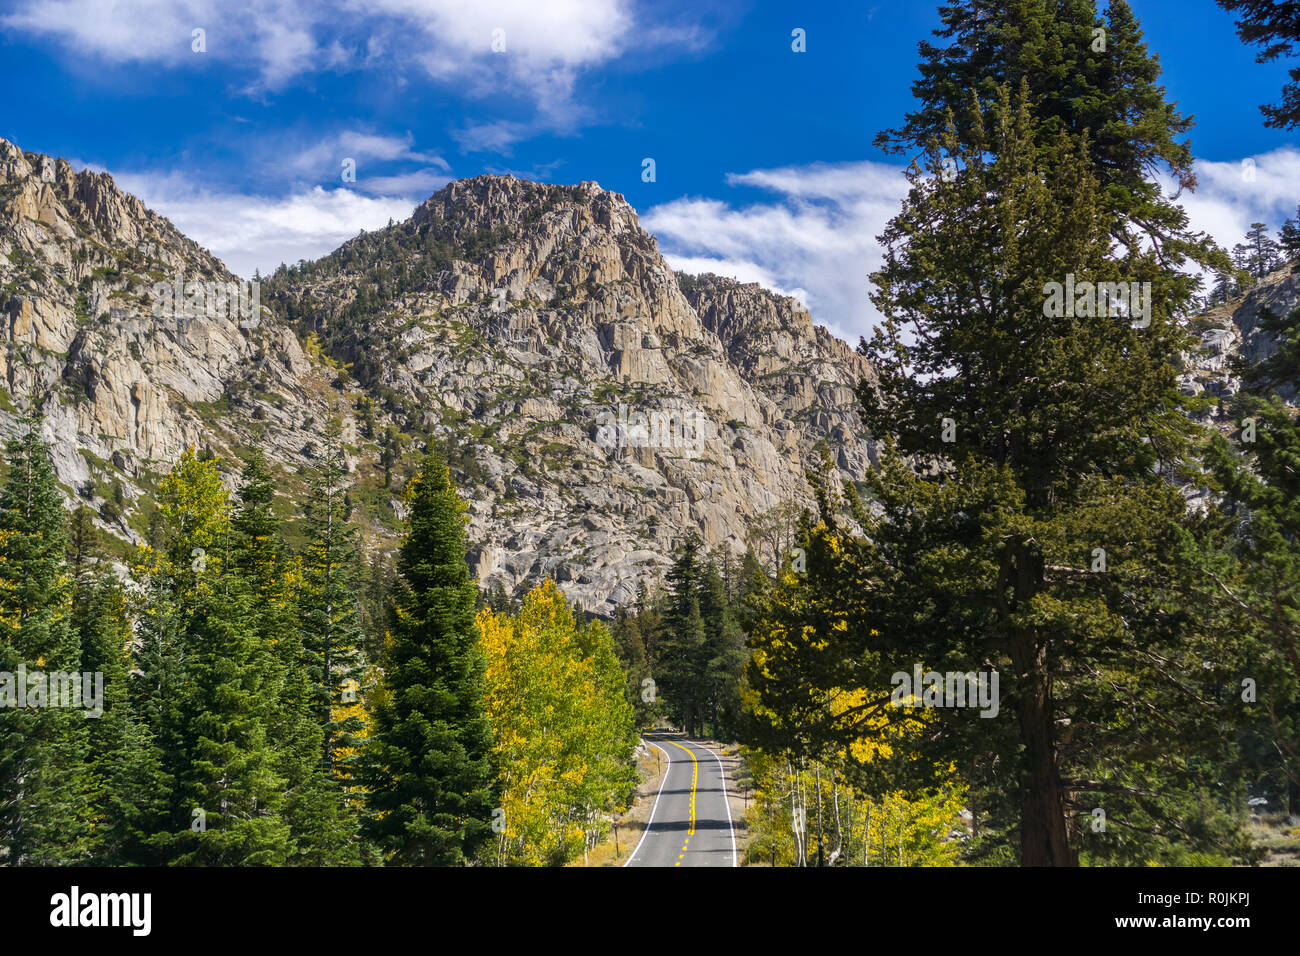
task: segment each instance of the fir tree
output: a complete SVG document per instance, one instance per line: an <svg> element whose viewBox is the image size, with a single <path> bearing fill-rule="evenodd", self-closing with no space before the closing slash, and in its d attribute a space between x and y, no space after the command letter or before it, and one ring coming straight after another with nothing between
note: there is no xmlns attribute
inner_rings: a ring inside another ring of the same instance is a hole
<svg viewBox="0 0 1300 956"><path fill-rule="evenodd" d="M448 468L438 455L430 453L405 491L410 510L408 530L397 560L402 584L382 688L377 695L363 773L369 808L366 831L393 863L426 866L463 864L490 835L490 816L496 797L491 755L492 738L483 704L485 663L474 620L476 592L466 561L464 504L451 486Z"/></svg>
<svg viewBox="0 0 1300 956"><path fill-rule="evenodd" d="M751 678L769 723L801 735L806 748L850 745L882 719L897 733L920 732L925 747L906 747L883 729L872 736L895 751L856 769L863 784L885 789L903 779L918 790L937 785L956 762L981 798L982 827L1015 841L1023 865L1074 865L1080 858L1148 860L1173 851L1167 836L1200 804L1199 786L1227 749L1219 724L1232 715L1202 699L1203 682L1226 675L1231 655L1199 632L1186 604L1202 548L1175 483L1186 478L1193 429L1176 404L1174 356L1186 343L1169 315L1179 282L1150 252L1112 259L1110 222L1084 141L1060 140L1061 160L1044 176L1028 101L1003 89L991 114L973 119L968 147L949 136L926 153L926 167L937 173L945 156L957 156L961 170L950 180L913 171L910 196L881 239L887 250L873 298L886 320L865 350L880 378L860 388L867 427L887 441L880 467L867 476L876 511L854 508L866 538L854 539L823 500L822 530L808 529L807 607L780 628L760 633ZM983 719L969 707L891 708L893 676L920 665L922 671L1000 674L999 719ZM1043 306L1050 285L1069 274L1090 282L1135 279L1152 282L1151 308L1142 325L1102 309L1068 316ZM1233 821L1215 817L1188 842L1229 853L1239 849ZM1103 839L1086 824L1099 806L1111 822Z"/></svg>
<svg viewBox="0 0 1300 956"><path fill-rule="evenodd" d="M1286 260L1296 266L1300 266L1300 206L1298 206L1296 217L1287 219L1279 231L1278 244L1282 254Z"/></svg>
<svg viewBox="0 0 1300 956"><path fill-rule="evenodd" d="M146 612L152 620L143 641L146 657L142 677L154 701L150 708L151 730L161 752L157 774L173 782L167 833L149 845L170 862L188 865L276 865L288 862L293 848L291 829L280 817L286 784L268 728L273 723L281 692L274 647L262 641L258 625L270 589L245 579L238 570L272 565L268 535L259 534L253 548L245 540L234 554L228 499L215 459L203 460L190 448L160 485L159 499L163 541L145 555L150 591ZM146 761L132 772L137 779L155 773ZM245 529L266 531L257 521L249 520Z"/></svg>
<svg viewBox="0 0 1300 956"><path fill-rule="evenodd" d="M1261 222L1254 222L1247 233L1244 245L1236 247L1244 250L1243 260L1237 264L1257 279L1263 278L1280 266L1283 260L1281 246L1269 236L1266 224Z"/></svg>
<svg viewBox="0 0 1300 956"><path fill-rule="evenodd" d="M644 726L652 724L660 713L660 699L655 681L656 637L661 628L659 602L653 599L644 580L638 585L637 600L631 609L621 606L617 609L612 631L619 660L627 678L626 694L632 705L637 725Z"/></svg>
<svg viewBox="0 0 1300 956"><path fill-rule="evenodd" d="M725 738L734 733L740 719L740 678L748 659L744 634L735 620L723 576L714 562L705 562L698 585L700 610L704 626L706 657L704 675L704 685L714 737Z"/></svg>
<svg viewBox="0 0 1300 956"><path fill-rule="evenodd" d="M674 715L687 735L700 736L702 709L707 700L707 637L700 602L701 556L699 538L690 532L679 546L675 560L667 576L667 597L658 644L658 681Z"/></svg>
<svg viewBox="0 0 1300 956"><path fill-rule="evenodd" d="M1212 307L1225 303L1237 292L1237 286L1232 274L1221 272L1216 274L1215 280L1207 299L1208 304Z"/></svg>
<svg viewBox="0 0 1300 956"><path fill-rule="evenodd" d="M66 865L85 861L92 850L94 783L89 770L89 729L82 709L56 703L48 697L54 674L67 673L80 685L81 649L77 630L71 625L71 591L67 577L65 516L39 413L34 410L23 419L21 434L7 443L9 470L0 493L0 669L5 675L3 693L16 696L20 664L29 674L40 673L47 695L39 701L29 697L23 709L10 705L0 709L0 849L11 865Z"/></svg>
<svg viewBox="0 0 1300 956"><path fill-rule="evenodd" d="M275 722L269 711L280 689L272 681L271 649L263 645L258 637L254 596L242 587L226 561L217 561L209 570L218 576L213 588L204 592L186 629L192 649L187 669L189 683L181 722L186 731L185 762L178 776L176 821L181 827L173 844L174 862L181 865L283 865L292 857L294 835L282 816L287 781L278 770L284 764L267 729Z"/></svg>
<svg viewBox="0 0 1300 956"><path fill-rule="evenodd" d="M1193 123L1165 98L1158 59L1148 53L1137 18L1126 0L1113 0L1099 19L1095 0L955 0L939 9L943 26L934 32L945 43L920 42L920 79L912 85L919 106L900 128L879 133L876 145L895 151L925 148L943 136L951 117L959 144L968 145L980 138L979 117L994 101L1002 83L1014 90L1026 83L1035 123L1035 165L1046 172L1068 156L1059 139L1064 132L1076 146L1084 142L1111 220L1109 226L1117 242L1132 250L1147 241L1157 246L1174 268L1188 260L1209 267L1226 268L1227 260L1206 235L1191 232L1184 210L1164 197L1151 171L1164 166L1182 189L1194 189L1193 156L1185 134ZM1190 277L1177 282L1181 300L1189 299L1197 281Z"/></svg>
<svg viewBox="0 0 1300 956"><path fill-rule="evenodd" d="M122 790L118 770L126 749L141 744L134 733L130 689L132 627L126 595L117 577L108 566L90 510L83 505L73 513L68 544L68 564L72 582L71 619L81 650L80 670L85 674L102 675L103 696L101 716L88 722L88 766L95 779L95 806L93 815L99 822L96 828L95 854L98 862L129 862L121 813L148 802L156 796L136 789Z"/></svg>
<svg viewBox="0 0 1300 956"><path fill-rule="evenodd" d="M253 453L244 469L239 490L239 506L231 522L233 567L239 575L238 587L252 595L252 619L267 706L266 731L275 753L274 771L283 781L280 814L290 833L289 861L317 865L359 862L354 823L346 809L344 794L332 776L332 768L324 759L323 736L332 720L328 698L322 710L322 686L312 670L318 659L304 647L303 610L297 602L306 592L292 586L296 571L274 512L274 480L260 451Z"/></svg>
<svg viewBox="0 0 1300 956"><path fill-rule="evenodd" d="M376 548L370 555L361 583L359 597L359 609L364 641L363 649L367 659L374 662L382 661L395 616L394 589L396 574L393 557Z"/></svg>
<svg viewBox="0 0 1300 956"><path fill-rule="evenodd" d="M322 729L322 758L330 779L340 779L335 757L338 748L354 748L361 725L357 718L340 716L345 694L354 699L360 691L366 662L361 647L363 640L355 596L358 586L359 554L356 528L349 521L340 423L333 417L326 424L320 464L311 479L304 510L307 545L303 555L303 581L300 602L304 649L318 723Z"/></svg>

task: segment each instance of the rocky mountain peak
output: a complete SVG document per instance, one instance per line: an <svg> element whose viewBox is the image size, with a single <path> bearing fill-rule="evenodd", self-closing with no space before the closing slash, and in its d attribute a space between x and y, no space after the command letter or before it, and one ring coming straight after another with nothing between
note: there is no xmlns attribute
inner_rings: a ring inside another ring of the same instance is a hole
<svg viewBox="0 0 1300 956"><path fill-rule="evenodd" d="M20 150L17 146L0 138L0 192L7 224L30 240L36 237L31 228L22 229L24 221L40 224L64 241L88 240L118 247L132 247L157 264L179 268L190 266L223 278L233 278L221 262L177 230L171 222L148 209L136 196L122 191L109 173L86 170L76 171L65 159Z"/></svg>
<svg viewBox="0 0 1300 956"><path fill-rule="evenodd" d="M302 329L317 332L338 361L349 363L364 386L385 399L406 432L449 448L454 470L471 500L471 537L481 543L475 555L479 579L517 591L549 573L589 609L608 612L663 566L681 535L693 530L709 545L741 546L752 518L786 500L812 501L805 469L822 467L817 446L824 441L839 453L840 478L858 479L870 458L857 423L853 386L870 369L846 346L816 327L798 302L715 278L700 284L674 273L624 197L587 182L573 187L484 175L451 183L420 206L408 221L356 238L326 258L278 273L267 286L273 299Z"/></svg>
<svg viewBox="0 0 1300 956"><path fill-rule="evenodd" d="M474 569L482 582L518 593L548 574L588 609L607 614L663 570L682 535L695 532L708 546L741 547L752 519L786 501L812 502L806 470L822 470L821 445L838 453L833 481L860 479L872 449L861 437L853 386L871 370L853 351L818 326L796 300L713 276L675 275L626 199L591 182L562 186L491 175L453 182L422 203L407 221L357 236L323 259L283 269L257 287L252 307L235 312L222 293L253 288L103 174L0 142L0 316L6 318L0 432L11 432L27 396L42 406L67 494L99 510L103 527L127 541L138 538L144 518L135 505L188 446L211 449L233 467L256 444L290 484L313 459L325 417L341 416L354 476L353 496L372 548L391 550L400 531L398 492L414 451L427 442L443 448L469 505Z"/></svg>
<svg viewBox="0 0 1300 956"><path fill-rule="evenodd" d="M28 396L43 408L60 478L69 493L100 511L103 527L124 539L138 538L144 518L134 504L189 446L210 448L233 464L254 444L289 481L312 462L324 419L342 417L358 510L372 548L391 550L400 530L398 492L414 451L427 442L442 448L469 504L473 567L481 582L519 593L548 575L591 611L610 613L662 570L683 534L696 533L708 546L741 547L753 519L784 502L812 503L808 474L833 452L832 482L860 480L875 453L858 416L855 386L874 373L866 360L819 325L799 300L720 276L675 274L624 198L592 182L560 186L492 175L455 181L433 195L404 222L357 236L323 259L280 270L260 287L260 303L243 315L202 298L203 289L240 283L223 264L102 174L0 142L0 325L7 337L0 363L0 435L10 434ZM1282 315L1300 303L1300 276L1280 271L1196 322L1202 344L1185 358L1184 391L1221 397L1236 390L1227 359L1238 353L1255 362L1276 347L1257 322L1264 307ZM199 289L199 308L158 310L159 297L191 289Z"/></svg>

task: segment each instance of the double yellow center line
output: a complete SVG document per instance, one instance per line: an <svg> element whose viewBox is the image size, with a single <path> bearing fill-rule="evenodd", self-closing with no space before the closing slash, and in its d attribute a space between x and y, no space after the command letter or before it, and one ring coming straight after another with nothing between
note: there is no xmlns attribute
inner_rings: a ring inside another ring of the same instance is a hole
<svg viewBox="0 0 1300 956"><path fill-rule="evenodd" d="M688 748L673 741L668 741L688 754L692 763L692 777L689 806L689 823L688 834L682 847L678 859L673 866L680 866L683 859L691 838L694 834L696 821L696 792L698 781L698 764L694 753Z"/></svg>

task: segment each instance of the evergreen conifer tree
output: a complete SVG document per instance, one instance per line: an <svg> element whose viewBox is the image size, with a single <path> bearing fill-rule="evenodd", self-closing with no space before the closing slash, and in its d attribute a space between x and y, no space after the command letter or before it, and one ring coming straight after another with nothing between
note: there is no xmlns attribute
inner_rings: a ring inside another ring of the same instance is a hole
<svg viewBox="0 0 1300 956"><path fill-rule="evenodd" d="M364 829L393 863L428 866L464 864L491 835L490 819L496 796L495 774L491 762L492 736L484 706L485 661L475 625L476 590L466 563L464 504L452 487L447 466L437 453L429 453L404 493L410 509L408 530L397 560L402 582L384 677L373 712L373 730L367 741L363 774L370 813Z"/></svg>
<svg viewBox="0 0 1300 956"><path fill-rule="evenodd" d="M78 631L71 624L71 597L65 553L66 519L47 445L41 436L43 418L35 409L23 418L21 434L7 443L9 470L0 492L0 672L4 672L2 693L15 699L0 710L0 851L11 865L66 865L87 861L93 849L94 782L89 765L89 720L81 709L62 699L68 685L63 683L58 703L52 699L57 675L70 675L79 687L82 655ZM18 707L20 669L28 678L23 707Z"/></svg>

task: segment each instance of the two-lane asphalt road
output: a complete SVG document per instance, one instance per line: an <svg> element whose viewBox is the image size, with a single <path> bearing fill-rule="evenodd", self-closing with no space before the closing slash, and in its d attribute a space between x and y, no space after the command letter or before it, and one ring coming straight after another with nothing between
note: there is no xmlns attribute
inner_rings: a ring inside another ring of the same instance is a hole
<svg viewBox="0 0 1300 956"><path fill-rule="evenodd" d="M647 829L625 866L737 866L735 839L726 788L725 772L720 760L712 750L678 735L666 734L647 735L644 739L667 757L669 764L654 802Z"/></svg>

